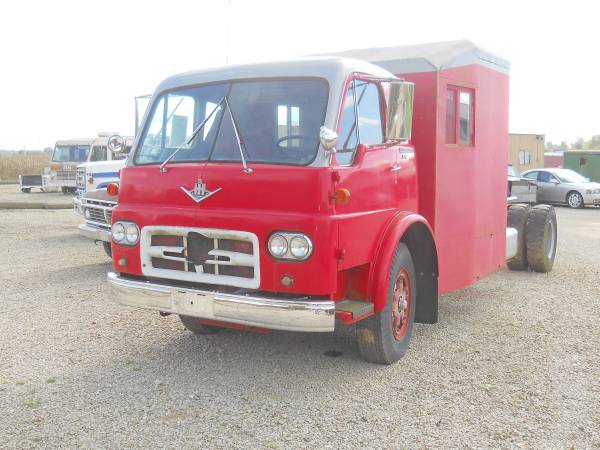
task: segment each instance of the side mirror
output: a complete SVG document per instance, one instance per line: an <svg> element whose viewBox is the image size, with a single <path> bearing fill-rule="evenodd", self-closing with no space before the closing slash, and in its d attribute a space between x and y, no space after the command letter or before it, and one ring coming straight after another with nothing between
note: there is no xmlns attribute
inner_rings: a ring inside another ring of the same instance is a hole
<svg viewBox="0 0 600 450"><path fill-rule="evenodd" d="M320 131L320 142L323 148L329 153L335 153L335 147L337 143L338 139L338 134L334 131L324 126L321 126Z"/></svg>
<svg viewBox="0 0 600 450"><path fill-rule="evenodd" d="M107 140L107 147L111 153L116 154L122 153L125 149L125 139L121 135L115 134L110 136Z"/></svg>
<svg viewBox="0 0 600 450"><path fill-rule="evenodd" d="M386 101L387 109L386 140L409 140L411 136L412 125L414 90L414 83L398 80L387 80L381 82Z"/></svg>

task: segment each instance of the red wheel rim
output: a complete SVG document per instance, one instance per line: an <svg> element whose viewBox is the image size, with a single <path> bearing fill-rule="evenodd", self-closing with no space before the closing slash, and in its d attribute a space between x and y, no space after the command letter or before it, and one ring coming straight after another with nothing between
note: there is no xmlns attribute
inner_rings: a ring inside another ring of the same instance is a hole
<svg viewBox="0 0 600 450"><path fill-rule="evenodd" d="M412 294L410 281L410 277L406 269L401 268L396 279L394 286L392 302L392 330L394 338L398 341L402 340L408 328L412 304Z"/></svg>

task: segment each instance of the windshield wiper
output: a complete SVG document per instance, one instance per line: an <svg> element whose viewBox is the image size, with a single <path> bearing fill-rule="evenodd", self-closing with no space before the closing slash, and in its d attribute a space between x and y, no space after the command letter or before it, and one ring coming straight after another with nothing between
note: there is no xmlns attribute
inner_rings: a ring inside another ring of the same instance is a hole
<svg viewBox="0 0 600 450"><path fill-rule="evenodd" d="M225 96L224 100L226 108L229 112L229 114L233 127L236 140L240 154L243 167L243 171L246 173L252 173L252 169L248 167L247 163L245 158L241 140L239 134L236 122L233 115L230 105L226 97Z"/></svg>
<svg viewBox="0 0 600 450"><path fill-rule="evenodd" d="M182 144L160 165L159 170L162 173L166 172L166 166L174 157L178 152L181 149L186 145L190 145L196 136L203 128L206 124L220 107L221 107L223 103L227 103L226 97L223 97L208 116L199 124L197 128L193 130L189 138L186 138Z"/></svg>

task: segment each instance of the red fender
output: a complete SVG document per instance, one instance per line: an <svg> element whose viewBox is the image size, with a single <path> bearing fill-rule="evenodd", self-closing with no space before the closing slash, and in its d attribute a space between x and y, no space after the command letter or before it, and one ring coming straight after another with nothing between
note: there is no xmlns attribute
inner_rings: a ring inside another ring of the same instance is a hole
<svg viewBox="0 0 600 450"><path fill-rule="evenodd" d="M389 269L398 243L402 238L409 227L416 223L421 223L425 225L433 237L433 233L429 224L425 218L419 214L411 212L402 211L396 214L388 223L378 246L376 257L370 276L369 297L374 304L374 308L375 312L382 310L385 307L387 299L387 291L389 280Z"/></svg>

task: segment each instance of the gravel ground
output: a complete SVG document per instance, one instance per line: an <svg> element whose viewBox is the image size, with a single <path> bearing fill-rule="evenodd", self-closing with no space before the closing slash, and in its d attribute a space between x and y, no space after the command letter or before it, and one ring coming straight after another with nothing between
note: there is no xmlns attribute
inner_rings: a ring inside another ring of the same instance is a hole
<svg viewBox="0 0 600 450"><path fill-rule="evenodd" d="M101 248L78 236L75 230L78 219L72 211L0 211L0 243L4 251L0 263L0 417L0 447L103 447L152 448L173 447L303 448L478 447L590 448L600 446L600 303L598 283L600 272L600 209L570 210L558 207L559 245L555 270L548 275L501 271L461 291L441 298L439 324L416 326L410 351L397 365L379 366L362 362L349 332L319 335L277 332L265 336L228 330L215 336L197 337L186 331L175 316L163 318L153 312L122 308L110 302L104 275L111 267Z"/></svg>
<svg viewBox="0 0 600 450"><path fill-rule="evenodd" d="M11 184L9 185L0 185L0 203L7 202L47 203L58 204L64 204L73 205L73 195L67 195L60 193L47 193L41 192L39 188L33 188L29 194L22 193L18 184Z"/></svg>

